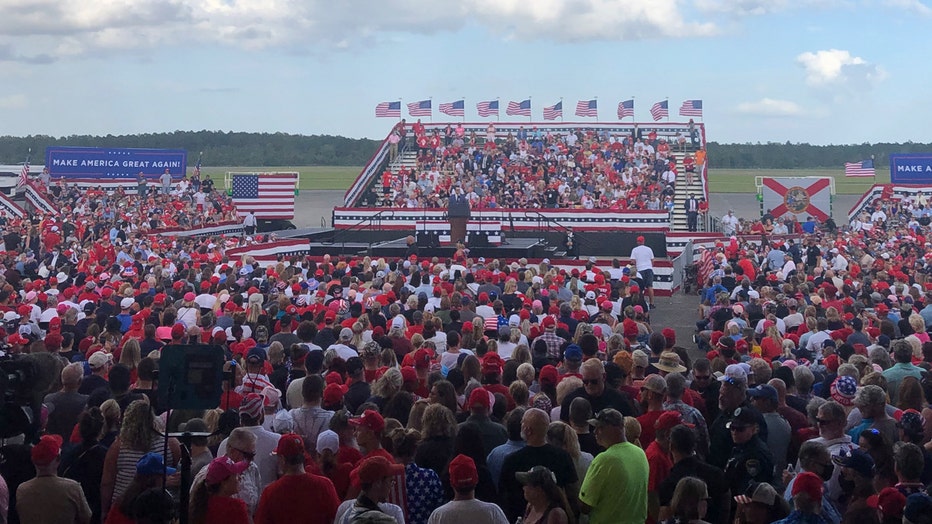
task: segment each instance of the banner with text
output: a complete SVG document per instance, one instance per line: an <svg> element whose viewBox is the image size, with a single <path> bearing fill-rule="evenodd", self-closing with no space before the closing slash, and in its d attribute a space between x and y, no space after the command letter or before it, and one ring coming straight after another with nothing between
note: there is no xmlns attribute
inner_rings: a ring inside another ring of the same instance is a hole
<svg viewBox="0 0 932 524"><path fill-rule="evenodd" d="M927 185L932 185L932 153L918 153L914 154L890 154L890 163L891 183L896 184Z"/></svg>
<svg viewBox="0 0 932 524"><path fill-rule="evenodd" d="M49 170L52 179L64 178L66 182L100 183L113 182L133 183L141 172L152 182L167 170L175 181L182 179L185 175L187 154L186 150L162 149L109 148L79 147L48 147L46 151L45 167Z"/></svg>

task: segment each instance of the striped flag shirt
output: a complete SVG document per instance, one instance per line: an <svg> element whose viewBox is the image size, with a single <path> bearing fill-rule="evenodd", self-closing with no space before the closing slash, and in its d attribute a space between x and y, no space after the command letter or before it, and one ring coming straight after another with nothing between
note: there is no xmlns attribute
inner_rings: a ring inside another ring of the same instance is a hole
<svg viewBox="0 0 932 524"><path fill-rule="evenodd" d="M531 117L531 103L530 99L519 102L511 101L509 102L506 110L506 114L510 116L524 116Z"/></svg>
<svg viewBox="0 0 932 524"><path fill-rule="evenodd" d="M459 117L465 117L464 100L455 101L455 102L447 103L441 103L439 106L439 111L450 116Z"/></svg>
<svg viewBox="0 0 932 524"><path fill-rule="evenodd" d="M401 118L401 102L396 101L394 102L384 102L380 103L376 106L375 113L375 117L380 117Z"/></svg>
<svg viewBox="0 0 932 524"><path fill-rule="evenodd" d="M685 100L679 110L679 116L702 117L702 100Z"/></svg>
<svg viewBox="0 0 932 524"><path fill-rule="evenodd" d="M634 117L634 99L629 99L618 103L617 114L618 119L622 119L626 117Z"/></svg>
<svg viewBox="0 0 932 524"><path fill-rule="evenodd" d="M413 117L428 117L432 116L431 101L429 100L421 100L423 101L413 102L407 104L409 115Z"/></svg>
<svg viewBox="0 0 932 524"><path fill-rule="evenodd" d="M294 217L295 205L295 197L294 193L296 180L294 173L271 173L267 174L232 174L232 200L236 208L238 216L245 216L250 210L255 213L256 218L263 219L290 219Z"/></svg>
<svg viewBox="0 0 932 524"><path fill-rule="evenodd" d="M864 161L853 163L845 163L845 177L873 177L875 176L873 160L864 160Z"/></svg>
<svg viewBox="0 0 932 524"><path fill-rule="evenodd" d="M668 102L665 100L656 103L651 107L650 112L654 120L654 121L658 121L665 117L669 117Z"/></svg>
<svg viewBox="0 0 932 524"><path fill-rule="evenodd" d="M562 118L562 101L552 106L545 107L543 111L543 116L545 120L554 120L559 117Z"/></svg>
<svg viewBox="0 0 932 524"><path fill-rule="evenodd" d="M597 117L597 101L594 99L590 100L582 100L578 101L576 108L575 115L582 117Z"/></svg>
<svg viewBox="0 0 932 524"><path fill-rule="evenodd" d="M484 101L477 103L477 112L480 117L488 117L493 115L498 116L499 112L499 104L498 100L492 100L490 101Z"/></svg>

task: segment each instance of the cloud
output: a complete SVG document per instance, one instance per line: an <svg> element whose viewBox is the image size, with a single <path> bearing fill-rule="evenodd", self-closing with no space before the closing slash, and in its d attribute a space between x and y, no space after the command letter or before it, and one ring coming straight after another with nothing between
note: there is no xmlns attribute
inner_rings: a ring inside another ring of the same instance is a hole
<svg viewBox="0 0 932 524"><path fill-rule="evenodd" d="M14 95L0 96L0 108L5 109L20 109L26 107L28 102L27 97L23 94L12 94Z"/></svg>
<svg viewBox="0 0 932 524"><path fill-rule="evenodd" d="M883 4L888 7L902 9L923 16L932 16L932 7L930 7L920 0L883 0Z"/></svg>
<svg viewBox="0 0 932 524"><path fill-rule="evenodd" d="M882 67L870 63L858 56L854 56L847 50L830 49L813 52L804 52L797 56L796 60L804 69L806 73L806 83L811 86L828 88L842 86L859 88L870 87L886 78L887 74Z"/></svg>
<svg viewBox="0 0 932 524"><path fill-rule="evenodd" d="M740 113L748 115L761 116L797 116L803 113L801 106L794 102L785 100L773 99L765 97L757 101L740 103L736 106L736 110Z"/></svg>
<svg viewBox="0 0 932 524"><path fill-rule="evenodd" d="M718 34L715 24L687 14L689 0L469 0L438 2L434 0L388 0L366 3L364 13L357 2L333 2L329 0L121 0L18 0L15 6L0 6L0 46L7 42L27 46L32 55L67 56L92 54L97 51L146 49L161 46L183 46L193 44L219 44L247 49L282 48L305 51L364 48L399 33L426 35L457 31L469 25L479 25L498 37L528 41L582 42L702 37Z"/></svg>
<svg viewBox="0 0 932 524"><path fill-rule="evenodd" d="M701 12L726 14L734 16L758 16L795 9L829 8L847 4L850 0L726 0L694 0L695 6ZM909 0L890 0L894 1L911 1Z"/></svg>

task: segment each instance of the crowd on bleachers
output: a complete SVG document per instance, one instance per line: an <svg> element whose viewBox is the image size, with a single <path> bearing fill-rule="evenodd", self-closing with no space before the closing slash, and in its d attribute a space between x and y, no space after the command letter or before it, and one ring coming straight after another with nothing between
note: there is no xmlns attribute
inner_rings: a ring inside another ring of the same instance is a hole
<svg viewBox="0 0 932 524"><path fill-rule="evenodd" d="M418 121L409 127L403 120L394 129L389 140L394 151L406 147L417 152L417 164L412 168L403 164L396 174L387 167L364 200L375 205L408 208L445 207L451 195L465 197L473 208L523 208L636 209L651 210L672 209L678 169L685 170L688 184L701 170L706 158L695 127L659 135L656 130L645 131L636 127L632 133L625 135L604 130L578 130L559 133L529 125L502 137L491 122L484 135L465 129L462 124L450 124L444 129L427 129ZM674 153L683 158L680 166Z"/></svg>

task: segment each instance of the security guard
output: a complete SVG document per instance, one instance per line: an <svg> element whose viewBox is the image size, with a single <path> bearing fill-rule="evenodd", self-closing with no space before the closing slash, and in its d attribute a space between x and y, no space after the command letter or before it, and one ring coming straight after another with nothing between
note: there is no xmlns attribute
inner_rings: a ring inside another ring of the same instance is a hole
<svg viewBox="0 0 932 524"><path fill-rule="evenodd" d="M725 477L733 493L744 493L752 481L772 483L774 478L774 464L772 454L758 434L759 428L758 418L755 410L744 407L740 407L735 410L734 417L727 425L734 442L734 447L725 469Z"/></svg>

